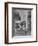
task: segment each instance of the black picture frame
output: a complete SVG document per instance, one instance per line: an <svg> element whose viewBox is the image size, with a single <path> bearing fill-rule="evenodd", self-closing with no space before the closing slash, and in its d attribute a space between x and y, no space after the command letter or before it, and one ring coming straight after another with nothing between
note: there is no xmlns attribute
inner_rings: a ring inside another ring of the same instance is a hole
<svg viewBox="0 0 38 46"><path fill-rule="evenodd" d="M30 43L37 42L37 4L33 3L28 3L16 2L5 2L5 44L14 44L25 43ZM18 42L9 43L8 40L9 42L8 33L8 29L9 31L8 26L8 4L22 4L26 5L24 4L29 5L36 5L36 41L30 41Z"/></svg>

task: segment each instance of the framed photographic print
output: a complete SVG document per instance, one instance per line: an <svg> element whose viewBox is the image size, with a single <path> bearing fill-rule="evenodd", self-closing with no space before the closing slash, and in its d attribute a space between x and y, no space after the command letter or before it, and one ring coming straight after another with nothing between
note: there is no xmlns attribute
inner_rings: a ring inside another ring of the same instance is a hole
<svg viewBox="0 0 38 46"><path fill-rule="evenodd" d="M8 44L12 44L23 43L27 43L36 42L37 40L37 4L27 3L13 2L6 2L5 5L5 43Z"/></svg>

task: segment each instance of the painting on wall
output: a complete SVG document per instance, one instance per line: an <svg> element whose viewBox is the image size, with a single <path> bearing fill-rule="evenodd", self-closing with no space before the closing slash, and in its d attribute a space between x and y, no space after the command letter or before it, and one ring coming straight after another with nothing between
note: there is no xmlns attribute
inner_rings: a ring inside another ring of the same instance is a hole
<svg viewBox="0 0 38 46"><path fill-rule="evenodd" d="M36 42L37 40L37 27L36 29L37 25L36 26L37 23L37 12L36 14L37 10L37 4L26 3L22 3L18 2L20 3L14 2L6 2L5 5L5 43L7 44L11 44L24 43Z"/></svg>

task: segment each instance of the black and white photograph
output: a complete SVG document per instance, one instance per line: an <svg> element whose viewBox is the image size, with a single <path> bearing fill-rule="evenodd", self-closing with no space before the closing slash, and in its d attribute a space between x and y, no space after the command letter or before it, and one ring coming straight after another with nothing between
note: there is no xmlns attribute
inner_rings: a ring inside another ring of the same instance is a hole
<svg viewBox="0 0 38 46"><path fill-rule="evenodd" d="M12 38L14 35L21 36L26 36L31 35L31 10L33 9L25 8L12 8Z"/></svg>
<svg viewBox="0 0 38 46"><path fill-rule="evenodd" d="M22 3L18 2L20 3L14 2L8 2L10 3L5 3L5 43L13 44L22 43L27 43L36 42L37 40L37 12L36 14L37 10L37 4L26 3Z"/></svg>

